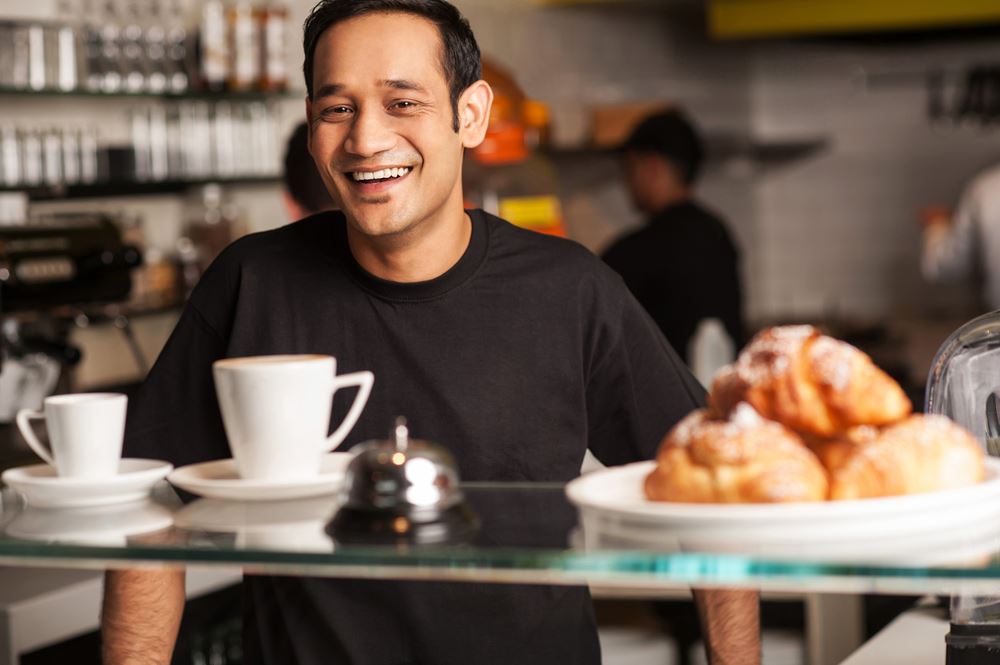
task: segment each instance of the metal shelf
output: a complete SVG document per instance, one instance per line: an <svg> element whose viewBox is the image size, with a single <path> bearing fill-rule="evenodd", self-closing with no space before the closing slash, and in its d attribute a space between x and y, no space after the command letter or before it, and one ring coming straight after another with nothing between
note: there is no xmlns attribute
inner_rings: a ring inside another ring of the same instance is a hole
<svg viewBox="0 0 1000 665"><path fill-rule="evenodd" d="M811 138L780 140L764 140L732 134L709 134L704 137L709 166L724 165L735 160L745 160L753 165L767 168L783 165L817 155L829 147L829 141L825 138ZM554 148L543 151L546 155L561 165L573 163L588 159L615 159L618 154L616 150L609 148L580 147L578 148Z"/></svg>
<svg viewBox="0 0 1000 665"><path fill-rule="evenodd" d="M218 92L191 90L179 93L169 92L154 93L145 91L137 92L120 91L114 92L92 91L81 89L66 91L55 89L44 89L38 90L5 86L0 86L0 96L17 97L45 97L98 98L119 99L124 98L145 99L187 100L230 101L259 101L271 99L299 99L305 96L305 91L292 90L284 91L244 91Z"/></svg>
<svg viewBox="0 0 1000 665"><path fill-rule="evenodd" d="M89 184L0 187L0 192L25 192L31 201L45 201L164 194L183 192L190 187L212 183L224 185L265 185L281 183L280 176L276 175L225 178L176 179L157 181L133 181L97 182Z"/></svg>

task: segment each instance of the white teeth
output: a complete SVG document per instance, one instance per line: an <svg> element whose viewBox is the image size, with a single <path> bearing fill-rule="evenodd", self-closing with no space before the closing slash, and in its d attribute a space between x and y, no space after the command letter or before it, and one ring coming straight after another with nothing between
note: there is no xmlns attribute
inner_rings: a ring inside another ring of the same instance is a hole
<svg viewBox="0 0 1000 665"><path fill-rule="evenodd" d="M355 181L364 181L381 179L396 178L401 177L409 173L411 169L408 167L397 168L384 169L373 172L353 172L351 175Z"/></svg>

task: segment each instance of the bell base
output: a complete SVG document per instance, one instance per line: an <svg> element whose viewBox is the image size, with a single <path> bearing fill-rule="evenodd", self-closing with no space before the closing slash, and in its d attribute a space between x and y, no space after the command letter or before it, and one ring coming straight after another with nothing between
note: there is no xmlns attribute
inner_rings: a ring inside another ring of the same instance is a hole
<svg viewBox="0 0 1000 665"><path fill-rule="evenodd" d="M404 510L398 511L367 509L361 509L347 505L342 506L326 526L326 532L338 542L348 544L456 544L468 542L478 529L480 520L466 503L460 502L442 510Z"/></svg>

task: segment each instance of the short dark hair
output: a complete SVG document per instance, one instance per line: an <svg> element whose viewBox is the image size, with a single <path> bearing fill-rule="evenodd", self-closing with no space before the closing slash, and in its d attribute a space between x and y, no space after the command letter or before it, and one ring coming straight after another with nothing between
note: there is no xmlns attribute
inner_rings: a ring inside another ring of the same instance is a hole
<svg viewBox="0 0 1000 665"><path fill-rule="evenodd" d="M334 201L320 175L308 149L308 123L302 122L293 131L288 140L284 157L283 184L290 195L307 213L311 214L335 207Z"/></svg>
<svg viewBox="0 0 1000 665"><path fill-rule="evenodd" d="M453 128L458 131L457 103L460 96L468 87L482 77L481 54L474 35L468 22L454 6L445 0L320 0L313 8L304 24L304 60L303 69L308 96L312 100L313 90L313 58L319 38L328 28L342 21L371 13L407 13L427 19L437 26L442 40L442 66L449 88L453 114Z"/></svg>
<svg viewBox="0 0 1000 665"><path fill-rule="evenodd" d="M622 150L657 154L665 158L674 166L685 183L689 185L694 183L698 177L704 156L702 142L694 125L684 112L678 109L669 109L648 117L639 123L622 146Z"/></svg>

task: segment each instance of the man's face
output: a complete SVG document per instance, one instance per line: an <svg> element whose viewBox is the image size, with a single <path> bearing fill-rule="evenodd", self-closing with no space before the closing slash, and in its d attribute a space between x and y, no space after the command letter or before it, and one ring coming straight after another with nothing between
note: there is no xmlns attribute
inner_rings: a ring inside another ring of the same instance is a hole
<svg viewBox="0 0 1000 665"><path fill-rule="evenodd" d="M623 157L623 168L628 189L634 205L643 212L655 212L656 204L658 198L657 193L661 176L661 160L651 153L632 151L627 151Z"/></svg>
<svg viewBox="0 0 1000 665"><path fill-rule="evenodd" d="M673 200L688 191L688 187L672 163L658 153L630 150L623 155L623 168L628 189L634 205L640 210L646 213L654 214L660 211L668 201Z"/></svg>
<svg viewBox="0 0 1000 665"><path fill-rule="evenodd" d="M367 236L378 237L406 233L451 205L461 206L462 132L455 132L448 84L441 65L442 41L437 27L426 19L402 13L374 13L337 23L320 36L314 56L313 100L306 105L311 127L310 150L326 185L354 228Z"/></svg>

